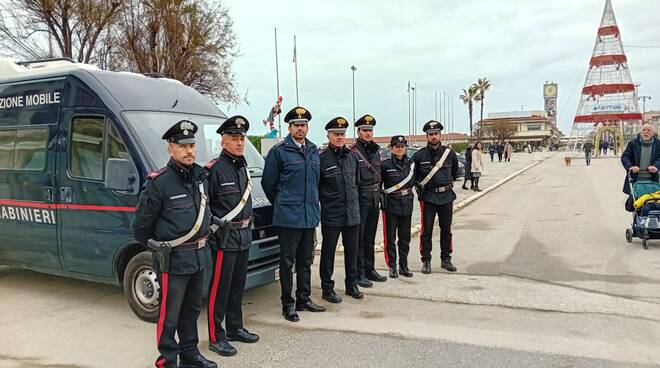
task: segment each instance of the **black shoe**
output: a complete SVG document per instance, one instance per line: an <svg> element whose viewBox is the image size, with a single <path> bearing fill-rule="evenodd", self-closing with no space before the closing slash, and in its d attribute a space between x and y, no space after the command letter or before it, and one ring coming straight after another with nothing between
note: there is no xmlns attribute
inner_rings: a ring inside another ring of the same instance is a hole
<svg viewBox="0 0 660 368"><path fill-rule="evenodd" d="M207 359L198 352L197 354L191 357L180 357L179 368L216 368L219 366L214 362Z"/></svg>
<svg viewBox="0 0 660 368"><path fill-rule="evenodd" d="M371 271L366 274L366 278L371 281L380 282L384 282L388 279L387 278L386 276L382 276L375 270Z"/></svg>
<svg viewBox="0 0 660 368"><path fill-rule="evenodd" d="M475 186L474 191L477 192L481 192L482 190L477 186Z"/></svg>
<svg viewBox="0 0 660 368"><path fill-rule="evenodd" d="M325 312L326 308L313 302L314 301L310 300L304 303L300 303L296 302L295 310L300 311L321 312Z"/></svg>
<svg viewBox="0 0 660 368"><path fill-rule="evenodd" d="M282 306L282 314L287 321L293 322L297 322L300 320L298 315L293 305Z"/></svg>
<svg viewBox="0 0 660 368"><path fill-rule="evenodd" d="M405 266L400 266L399 270L399 274L406 277L412 277L413 275L413 273Z"/></svg>
<svg viewBox="0 0 660 368"><path fill-rule="evenodd" d="M238 341L244 343L256 343L259 339L259 335L250 332L243 328L231 333L227 332L227 341Z"/></svg>
<svg viewBox="0 0 660 368"><path fill-rule="evenodd" d="M341 297L333 290L327 292L325 291L322 292L322 299L323 299L331 303L336 304L341 303L342 301Z"/></svg>
<svg viewBox="0 0 660 368"><path fill-rule="evenodd" d="M464 190L468 190L468 187L465 185L463 185L462 188Z"/></svg>
<svg viewBox="0 0 660 368"><path fill-rule="evenodd" d="M429 261L423 261L422 272L422 273L426 274L430 274L431 272L431 262Z"/></svg>
<svg viewBox="0 0 660 368"><path fill-rule="evenodd" d="M458 269L454 266L453 265L450 260L446 260L448 261L442 261L441 265L441 269L442 268L450 272L456 272L457 270Z"/></svg>
<svg viewBox="0 0 660 368"><path fill-rule="evenodd" d="M360 287L371 288L373 285L373 283L367 279L367 277L363 275L360 275L356 281L356 284L360 286Z"/></svg>
<svg viewBox="0 0 660 368"><path fill-rule="evenodd" d="M220 340L215 343L210 343L208 349L222 356L227 357L233 356L237 354L237 350L226 340Z"/></svg>
<svg viewBox="0 0 660 368"><path fill-rule="evenodd" d="M354 298L355 299L362 299L364 298L364 294L356 287L358 286L354 286L354 287L346 289L345 294Z"/></svg>
<svg viewBox="0 0 660 368"><path fill-rule="evenodd" d="M398 275L397 268L395 267L390 267L389 270L389 278L398 278L399 274Z"/></svg>

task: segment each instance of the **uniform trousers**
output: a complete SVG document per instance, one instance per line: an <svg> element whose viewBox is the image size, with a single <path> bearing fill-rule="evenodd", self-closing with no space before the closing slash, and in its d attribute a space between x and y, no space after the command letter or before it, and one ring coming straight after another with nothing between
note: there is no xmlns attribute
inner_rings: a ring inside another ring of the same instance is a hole
<svg viewBox="0 0 660 368"><path fill-rule="evenodd" d="M408 265L407 260L411 236L411 215L400 215L390 214L384 211L383 216L384 244L384 252L386 264L390 267L396 267L397 263L397 248L398 250L398 266L407 268Z"/></svg>
<svg viewBox="0 0 660 368"><path fill-rule="evenodd" d="M340 227L334 227L322 225L321 229L322 233L322 247L320 261L320 274L322 289L327 292L334 290L334 282L332 279L336 249L339 236L341 233L344 252L345 284L346 290L354 288L357 278L357 259L358 243L359 225Z"/></svg>
<svg viewBox="0 0 660 368"><path fill-rule="evenodd" d="M204 270L192 274L182 275L172 275L168 273L159 273L159 280L161 288L160 299L160 312L157 327L157 343L160 356L156 362L156 367L161 368L177 367L177 355L194 358L198 353L198 341L197 321L201 308L204 283ZM175 334L179 336L179 342L176 341Z"/></svg>
<svg viewBox="0 0 660 368"><path fill-rule="evenodd" d="M445 204L439 205L424 201L420 202L422 218L422 226L420 240L420 250L422 262L427 261L431 261L432 241L433 228L437 214L440 229L440 235L441 257L443 261L450 261L453 248L451 228L453 212L453 201Z"/></svg>
<svg viewBox="0 0 660 368"><path fill-rule="evenodd" d="M375 270L374 266L375 258L375 253L374 249L375 243L375 236L377 231L379 215L379 211L378 207L372 204L364 205L360 203L360 220L358 242L358 275L365 275Z"/></svg>
<svg viewBox="0 0 660 368"><path fill-rule="evenodd" d="M226 331L233 333L243 328L242 305L243 296L246 279L249 256L249 249L225 251L220 249L214 253L214 270L209 298L208 314L209 330L209 338L211 343L215 343L226 339ZM225 324L226 330L222 328L222 323L226 316Z"/></svg>
<svg viewBox="0 0 660 368"><path fill-rule="evenodd" d="M280 269L281 301L284 306L292 305L296 302L302 304L310 301L311 287L311 266L313 262L315 243L315 229L299 229L278 227L277 232L279 237L280 247ZM295 301L291 296L293 285L293 268L295 263L296 273L296 282L297 288Z"/></svg>

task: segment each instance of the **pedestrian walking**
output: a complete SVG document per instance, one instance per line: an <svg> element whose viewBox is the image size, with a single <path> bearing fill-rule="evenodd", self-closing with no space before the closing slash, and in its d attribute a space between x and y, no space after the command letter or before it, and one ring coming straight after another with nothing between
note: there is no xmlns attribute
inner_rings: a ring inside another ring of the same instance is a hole
<svg viewBox="0 0 660 368"><path fill-rule="evenodd" d="M490 156L491 162L494 162L494 155L496 151L496 147L494 143L490 144L489 143L488 151Z"/></svg>
<svg viewBox="0 0 660 368"><path fill-rule="evenodd" d="M440 122L432 120L424 125L423 130L426 134L427 140L427 146L420 149L413 155L412 160L415 165L414 171L416 188L420 204L422 216L421 220L422 226L420 238L420 249L422 264L422 273L431 274L431 259L433 226L437 215L440 228L441 267L453 273L457 270L450 260L453 250L451 227L453 214L453 202L456 198L453 188L453 182L457 179L458 171L458 161L456 153L441 145L440 136L443 127Z"/></svg>
<svg viewBox="0 0 660 368"><path fill-rule="evenodd" d="M505 162L510 162L514 151L513 147L510 141L506 143L505 150Z"/></svg>
<svg viewBox="0 0 660 368"><path fill-rule="evenodd" d="M472 163L471 167L472 175L474 182L474 186L473 190L476 192L480 192L479 183L481 175L482 177L483 165L484 167L483 159L482 146L481 142L476 142L473 147L472 152Z"/></svg>
<svg viewBox="0 0 660 368"><path fill-rule="evenodd" d="M472 176L471 170L472 156L471 151L472 153L472 147L468 140L468 144L466 148L464 153L464 157L466 162L464 166L465 173L464 174L464 181L462 189L467 190L469 189L466 185L467 181L469 180L471 184L469 190L472 190L474 187L474 182Z"/></svg>
<svg viewBox="0 0 660 368"><path fill-rule="evenodd" d="M160 285L160 308L157 326L157 344L160 355L154 365L159 368L216 368L217 364L203 357L198 348L197 320L201 310L205 268L211 257L210 251L206 244L210 223L210 214L207 201L208 186L206 170L194 162L196 157L195 136L197 125L190 121L183 120L176 123L163 134L162 139L168 142L167 148L170 159L166 166L149 174L137 206L132 227L135 239L153 251L157 261L155 265Z"/></svg>
<svg viewBox="0 0 660 368"><path fill-rule="evenodd" d="M497 154L498 158L498 162L502 162L502 160L504 152L504 144L500 143L499 142L496 146Z"/></svg>
<svg viewBox="0 0 660 368"><path fill-rule="evenodd" d="M585 154L586 165L589 166L591 165L592 154L593 154L595 148L593 143L591 140L587 140L584 144L583 146L583 150Z"/></svg>
<svg viewBox="0 0 660 368"><path fill-rule="evenodd" d="M376 124L376 119L370 115L365 115L356 121L355 126L358 130L358 139L351 149L356 155L358 159L359 173L358 192L359 190L360 222L358 259L358 285L364 287L371 287L373 282L385 282L388 278L380 275L375 269L375 237L378 225L380 201L381 197L380 193L381 179L379 145L373 141L373 130Z"/></svg>
<svg viewBox="0 0 660 368"><path fill-rule="evenodd" d="M634 211L632 194L630 190L630 185L628 182L628 173L630 173L633 183L643 180L651 180L658 181L658 170L660 167L660 142L655 133L655 129L652 124L646 123L642 125L639 135L626 144L627 145L621 157L621 162L626 172L623 188L623 192L629 196L625 204L626 211Z"/></svg>
<svg viewBox="0 0 660 368"><path fill-rule="evenodd" d="M252 184L244 153L245 137L249 127L249 122L245 117L238 115L229 118L215 131L221 135L221 152L218 158L212 160L205 166L209 173L209 198L211 213L222 226L208 238L213 254L214 264L208 309L209 349L223 356L234 356L238 351L229 341L237 341L245 343L254 343L259 340L259 336L246 330L243 324L242 303L247 274L250 247L252 243L252 226L253 216L251 190ZM224 320L226 329L223 328Z"/></svg>
<svg viewBox="0 0 660 368"><path fill-rule="evenodd" d="M320 262L320 274L323 299L331 303L341 303L342 299L336 292L334 288L335 283L332 279L336 249L340 234L344 250L345 288L345 294L356 299L362 299L364 296L357 286L358 270L357 271L360 212L358 200L358 178L359 172L357 155L344 145L346 132L349 125L346 119L342 117L337 117L328 122L325 127L328 139L328 146L320 152L320 175L319 194L321 205L321 220L322 244Z"/></svg>
<svg viewBox="0 0 660 368"><path fill-rule="evenodd" d="M306 138L308 131L308 123L312 117L309 111L302 107L296 107L287 113L284 119L289 125L289 135L269 151L266 158L262 180L262 186L265 194L273 206L273 225L276 229L280 244L280 274L282 313L285 319L292 322L298 322L300 318L297 311L324 312L326 309L311 300L311 266L313 262L315 242L315 230L320 220L319 188L320 172L320 162L319 151L316 145ZM293 271L294 263L296 268L296 300L291 295L293 284Z"/></svg>
<svg viewBox="0 0 660 368"><path fill-rule="evenodd" d="M399 135L391 137L390 146L393 155L382 163L381 169L385 199L383 209L384 249L385 260L389 270L389 278L398 278L399 274L405 277L413 277L412 273L408 267L408 256L411 237L411 221L413 209L414 196L412 192L414 185L414 165L411 159L407 157L406 152L407 142L404 136ZM397 254L398 256L398 271L397 268Z"/></svg>

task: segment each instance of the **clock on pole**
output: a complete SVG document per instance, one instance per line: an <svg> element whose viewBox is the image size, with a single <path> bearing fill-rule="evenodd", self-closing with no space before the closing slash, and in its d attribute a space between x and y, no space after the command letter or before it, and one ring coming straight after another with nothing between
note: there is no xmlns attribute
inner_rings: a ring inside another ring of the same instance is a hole
<svg viewBox="0 0 660 368"><path fill-rule="evenodd" d="M557 103L558 89L558 85L555 83L550 83L546 82L543 87L545 107L545 111L547 115L547 117L551 119L556 126Z"/></svg>

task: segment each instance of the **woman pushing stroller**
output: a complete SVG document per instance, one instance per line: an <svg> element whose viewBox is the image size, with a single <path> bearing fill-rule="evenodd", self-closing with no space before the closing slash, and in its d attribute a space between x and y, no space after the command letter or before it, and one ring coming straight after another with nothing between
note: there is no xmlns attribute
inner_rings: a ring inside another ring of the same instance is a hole
<svg viewBox="0 0 660 368"><path fill-rule="evenodd" d="M639 135L628 143L621 157L622 164L626 171L626 176L623 188L623 192L629 196L625 206L626 210L631 212L635 211L633 205L634 200L630 189L631 185L628 178L628 173L630 173L630 179L632 183L639 181L658 181L658 167L660 167L660 142L656 136L654 126L647 123L642 125L641 130Z"/></svg>

